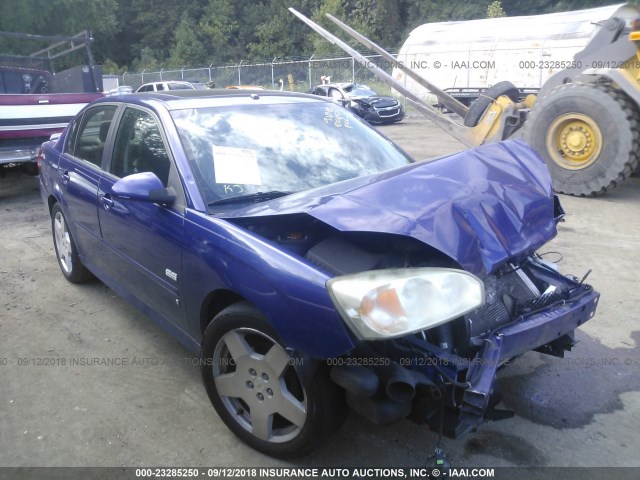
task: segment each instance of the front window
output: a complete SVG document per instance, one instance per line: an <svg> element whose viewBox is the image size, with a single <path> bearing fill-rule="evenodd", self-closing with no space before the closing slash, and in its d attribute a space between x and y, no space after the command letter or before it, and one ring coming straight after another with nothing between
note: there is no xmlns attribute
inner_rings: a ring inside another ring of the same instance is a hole
<svg viewBox="0 0 640 480"><path fill-rule="evenodd" d="M116 137L114 150L109 172L120 178L136 173L145 172L153 172L166 187L168 182L171 163L157 122L153 116L147 112L136 108L127 108L122 117Z"/></svg>
<svg viewBox="0 0 640 480"><path fill-rule="evenodd" d="M359 85L353 84L343 88L344 90L349 96L354 97L363 97L378 96L378 93L377 93L366 85Z"/></svg>
<svg viewBox="0 0 640 480"><path fill-rule="evenodd" d="M391 143L340 106L323 102L295 103L198 108L175 111L172 113L188 158L205 198L210 204L256 193L281 192L288 194L386 170L408 164L411 160Z"/></svg>

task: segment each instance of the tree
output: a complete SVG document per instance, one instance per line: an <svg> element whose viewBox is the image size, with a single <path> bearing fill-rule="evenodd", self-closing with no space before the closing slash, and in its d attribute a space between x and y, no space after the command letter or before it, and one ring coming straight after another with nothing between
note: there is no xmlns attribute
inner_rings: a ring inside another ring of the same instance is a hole
<svg viewBox="0 0 640 480"><path fill-rule="evenodd" d="M476 3L465 0L405 0L402 8L403 16L406 20L404 33L401 38L406 38L411 31L420 25L427 23L476 19L485 17L490 0L483 0Z"/></svg>
<svg viewBox="0 0 640 480"><path fill-rule="evenodd" d="M505 17L506 15L505 11L502 9L501 0L494 0L487 8L487 18L496 18Z"/></svg>
<svg viewBox="0 0 640 480"><path fill-rule="evenodd" d="M311 15L318 2L317 0L272 0L267 4L263 5L261 11L261 20L256 26L255 37L248 47L248 54L254 58L269 59L279 56L299 56L311 51L312 43L310 35L311 30L288 10L289 5L307 16Z"/></svg>
<svg viewBox="0 0 640 480"><path fill-rule="evenodd" d="M99 2L92 0L59 0L55 1L39 0L1 0L0 5L0 30L13 32L46 35L59 35L63 36L74 35L84 30L91 29L95 38L114 36L117 31L116 13L118 6L118 0L103 0ZM48 45L25 41L3 41L0 45L3 53L27 54L40 49Z"/></svg>
<svg viewBox="0 0 640 480"><path fill-rule="evenodd" d="M159 52L148 47L143 47L138 57L133 62L133 70L138 72L142 72L143 70L150 71L159 70L161 67L161 63L159 59Z"/></svg>
<svg viewBox="0 0 640 480"><path fill-rule="evenodd" d="M128 54L131 63L140 63L147 64L151 58L162 64L168 58L175 41L175 33L182 18L183 13L191 14L190 5L194 3L187 0L173 0L169 3L165 0L124 0L124 4L129 4L128 13L130 18L122 18L122 31L127 42L118 42L114 47L128 49Z"/></svg>
<svg viewBox="0 0 640 480"><path fill-rule="evenodd" d="M341 20L346 21L346 12L342 0L325 0L321 2L312 15L311 19L333 33L339 30L331 21L326 18L326 14L329 13ZM318 56L342 53L342 50L314 32L311 41L313 52Z"/></svg>
<svg viewBox="0 0 640 480"><path fill-rule="evenodd" d="M229 0L209 0L204 9L203 15L199 20L198 24L203 40L207 44L208 58L209 63L223 63L227 61L231 58L237 58L243 56L245 52L245 48L240 42L241 6L241 2L236 2Z"/></svg>
<svg viewBox="0 0 640 480"><path fill-rule="evenodd" d="M399 4L394 0L355 0L350 3L350 10L348 14L350 19L353 23L352 27L372 40L382 46L395 47L399 40L404 24L401 18L400 13Z"/></svg>
<svg viewBox="0 0 640 480"><path fill-rule="evenodd" d="M221 64L250 57L264 59L288 56L305 56L313 52L318 56L343 52L325 40L288 11L287 6L292 6L358 48L362 48L324 17L330 12L387 49L395 50L415 27L425 23L483 18L505 14L510 16L529 15L586 8L616 3L621 0L481 0L477 2L464 0L170 0L0 0L0 30L50 35L71 35L85 29L92 29L94 38L93 51L97 62L109 65L109 70L162 68L169 66ZM10 39L0 39L0 53L27 54L40 49L44 45ZM640 0L630 0L634 4L640 4Z"/></svg>
<svg viewBox="0 0 640 480"><path fill-rule="evenodd" d="M175 33L175 41L170 51L170 55L166 65L169 67L194 66L205 64L207 57L207 52L205 47L199 37L195 21L185 11Z"/></svg>

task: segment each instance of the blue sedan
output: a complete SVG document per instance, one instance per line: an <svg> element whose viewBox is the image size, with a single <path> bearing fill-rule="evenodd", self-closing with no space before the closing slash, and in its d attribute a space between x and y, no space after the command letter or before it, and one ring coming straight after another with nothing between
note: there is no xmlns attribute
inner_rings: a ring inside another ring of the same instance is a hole
<svg viewBox="0 0 640 480"><path fill-rule="evenodd" d="M535 253L556 234L556 222L563 216L544 164L529 147L514 140L495 144L425 163L415 163L407 154L348 111L317 96L269 92L195 90L107 97L85 107L60 137L44 144L39 160L42 197L51 216L55 252L64 277L74 283L96 277L152 318L191 350L200 353L203 383L216 411L231 430L250 446L275 457L306 454L339 427L349 409L380 425L408 418L457 438L488 420L509 416L496 408L500 400L495 372L508 361L533 349L558 356L573 346L573 330L594 315L599 294Z"/></svg>

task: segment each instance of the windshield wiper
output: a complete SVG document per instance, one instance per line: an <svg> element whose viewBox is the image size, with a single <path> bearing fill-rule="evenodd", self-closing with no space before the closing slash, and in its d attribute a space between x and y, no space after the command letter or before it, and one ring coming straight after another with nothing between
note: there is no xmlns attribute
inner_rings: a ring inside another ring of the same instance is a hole
<svg viewBox="0 0 640 480"><path fill-rule="evenodd" d="M210 202L208 206L213 206L238 203L258 203L295 193L290 191L275 191L261 192L256 192L248 194L231 197L223 198Z"/></svg>

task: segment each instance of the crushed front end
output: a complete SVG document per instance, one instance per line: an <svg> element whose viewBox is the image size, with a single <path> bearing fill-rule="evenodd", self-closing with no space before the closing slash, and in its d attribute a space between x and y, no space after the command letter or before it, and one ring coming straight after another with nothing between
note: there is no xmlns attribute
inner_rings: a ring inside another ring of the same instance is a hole
<svg viewBox="0 0 640 480"><path fill-rule="evenodd" d="M349 311L348 301L334 293L334 300L348 323L352 323L354 314L369 326L352 326L361 340L356 350L347 361L333 361L331 378L346 390L349 407L377 424L387 424L405 417L425 424L449 437L458 438L486 421L510 417L513 412L495 409L501 398L496 378L497 371L511 360L532 350L560 357L574 345L574 329L593 317L600 294L574 277L561 275L555 266L533 254L519 264L506 264L494 273L480 280L483 301L481 305L455 318L407 335L397 335L393 326L385 322L385 316L410 315L412 297L434 290L428 284L407 286L407 282L400 286L389 284L377 288L376 299L363 300L356 310ZM465 289L446 279L437 288ZM416 277L432 275L427 270L415 269ZM445 319L447 307L455 312L456 305L444 305L441 313ZM435 314L430 321L437 323L439 314ZM411 292L399 292L409 287ZM401 328L412 328L406 324Z"/></svg>
<svg viewBox="0 0 640 480"><path fill-rule="evenodd" d="M413 164L374 176L360 177L235 212L231 220L294 255L327 276L325 287L332 304L351 334L349 341L356 346L337 357L314 350L317 357L328 358L332 380L345 390L349 407L376 423L385 424L407 417L426 424L456 438L487 420L508 417L511 413L495 409L501 398L495 373L512 359L533 350L559 356L574 345L574 330L593 316L600 295L576 277L562 275L555 264L546 261L536 253L555 236L564 212L553 191L547 167L532 149L519 141L505 141L466 151L434 161ZM298 334L291 343L303 352L321 343L315 338Z"/></svg>

